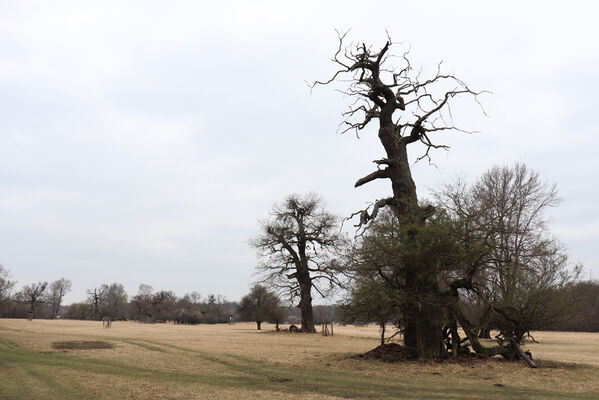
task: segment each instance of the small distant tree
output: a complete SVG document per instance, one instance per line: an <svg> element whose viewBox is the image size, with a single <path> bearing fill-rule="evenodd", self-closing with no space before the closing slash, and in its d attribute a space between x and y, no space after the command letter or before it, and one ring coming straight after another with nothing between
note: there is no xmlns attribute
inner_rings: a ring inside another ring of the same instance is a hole
<svg viewBox="0 0 599 400"><path fill-rule="evenodd" d="M203 316L203 322L208 323L222 323L229 322L231 318L231 313L230 304L224 296L211 294L200 304L200 309Z"/></svg>
<svg viewBox="0 0 599 400"><path fill-rule="evenodd" d="M343 237L339 233L337 217L322 208L322 201L315 193L302 196L293 193L281 203L274 206L270 212L269 218L261 223L261 234L249 242L256 249L262 260L258 267L263 277L263 281L292 300L299 298L299 306L301 313L301 331L311 333L315 332L312 302L312 288L325 298L326 291L341 285L341 277L344 270L336 260L335 255L344 243Z"/></svg>
<svg viewBox="0 0 599 400"><path fill-rule="evenodd" d="M189 293L186 293L180 301L189 305L199 307L200 303L201 305L202 298L201 294L197 291L193 291Z"/></svg>
<svg viewBox="0 0 599 400"><path fill-rule="evenodd" d="M190 293L186 293L183 297L178 300L174 316L174 322L177 324L198 324L204 322L204 316L201 311L201 302L202 300L200 292L194 291Z"/></svg>
<svg viewBox="0 0 599 400"><path fill-rule="evenodd" d="M108 316L114 320L119 319L126 319L127 315L127 299L128 297L123 285L118 283L109 284L105 284L101 286L101 293L103 293L101 307L102 316Z"/></svg>
<svg viewBox="0 0 599 400"><path fill-rule="evenodd" d="M47 296L47 301L51 307L51 318L54 319L57 317L64 297L71 289L72 285L71 281L65 278L62 278L51 283L49 287L49 292Z"/></svg>
<svg viewBox="0 0 599 400"><path fill-rule="evenodd" d="M24 303L29 304L29 312L34 315L38 309L39 305L43 303L43 302L48 284L46 281L40 281L40 282L29 284L31 285L24 285L21 291L17 295L17 299Z"/></svg>
<svg viewBox="0 0 599 400"><path fill-rule="evenodd" d="M68 319L73 319L86 320L94 318L92 305L88 303L84 302L74 303L69 305L66 310L64 317Z"/></svg>
<svg viewBox="0 0 599 400"><path fill-rule="evenodd" d="M16 283L16 282L11 280L10 272L1 265L0 266L0 304L10 298L12 290Z"/></svg>
<svg viewBox="0 0 599 400"><path fill-rule="evenodd" d="M390 286L378 280L368 279L361 279L352 287L348 296L337 308L337 314L343 323L377 323L381 329L380 341L382 346L385 342L386 324L397 321L399 315L398 302L395 298L397 291L392 289Z"/></svg>
<svg viewBox="0 0 599 400"><path fill-rule="evenodd" d="M177 295L172 291L163 290L156 293L152 296L152 317L153 321L164 322L171 320L174 320L176 307L177 307Z"/></svg>
<svg viewBox="0 0 599 400"><path fill-rule="evenodd" d="M7 306L10 302L12 290L16 283L17 282L10 280L11 276L8 270L1 265L0 266L0 318L5 314Z"/></svg>
<svg viewBox="0 0 599 400"><path fill-rule="evenodd" d="M93 319L97 319L101 318L100 313L100 308L104 299L104 295L105 285L87 290L88 297L87 302L91 305L93 312Z"/></svg>
<svg viewBox="0 0 599 400"><path fill-rule="evenodd" d="M140 284L138 293L132 298L131 303L133 315L134 318L139 321L153 321L154 317L153 314L152 299L154 295L153 287L147 284Z"/></svg>
<svg viewBox="0 0 599 400"><path fill-rule="evenodd" d="M276 325L275 326L276 331L280 331L280 324L284 322L286 320L287 314L287 308L280 304L271 312L268 321Z"/></svg>
<svg viewBox="0 0 599 400"><path fill-rule="evenodd" d="M242 319L248 321L255 321L257 325L257 329L261 331L261 326L262 322L272 320L277 320L277 327L280 315L277 315L277 312L280 308L280 301L277 295L269 291L263 286L258 284L251 288L250 293L243 297L241 300L239 308L239 313Z"/></svg>
<svg viewBox="0 0 599 400"><path fill-rule="evenodd" d="M128 314L128 297L123 285L118 283L111 284L102 284L101 286L87 290L88 297L87 302L90 304L93 311L93 319L100 319L104 317L108 317L114 320L119 319L126 319Z"/></svg>

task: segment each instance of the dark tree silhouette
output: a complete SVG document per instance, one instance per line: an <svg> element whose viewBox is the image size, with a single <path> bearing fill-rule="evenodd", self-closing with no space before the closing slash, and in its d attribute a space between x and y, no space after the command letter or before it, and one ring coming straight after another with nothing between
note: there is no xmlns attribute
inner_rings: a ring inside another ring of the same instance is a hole
<svg viewBox="0 0 599 400"><path fill-rule="evenodd" d="M97 319L101 318L100 313L100 308L104 299L105 289L103 284L102 286L95 288L87 290L88 297L87 302L92 306L93 314L93 319Z"/></svg>
<svg viewBox="0 0 599 400"><path fill-rule="evenodd" d="M332 60L339 68L328 81L315 81L314 86L331 84L335 81L352 82L342 92L356 100L344 115L343 132L353 131L357 134L373 124L377 124L379 139L386 153L386 157L373 161L378 166L375 171L357 180L354 187L359 187L378 179L389 180L393 195L375 201L370 207L354 214L359 216L358 229L365 229L376 217L381 208L389 207L403 226L424 224L434 211L433 207L420 207L408 157L408 146L419 143L424 145L424 154L419 158L428 158L431 149L447 148L447 146L433 142L433 134L441 132L462 130L453 125L450 104L456 96L467 95L477 99L478 93L470 89L464 82L452 75L441 73L441 63L432 77L422 79L420 72L413 70L406 52L399 60L403 65L395 69L390 66L389 48L392 44L390 38L379 51L364 44L351 44L344 48L345 35L340 35L338 49ZM442 329L443 323L443 311L438 307L419 301L419 293L441 294L434 268L428 265L412 265L402 267L404 274L402 286L410 293L402 307L407 316L405 323L405 345L415 357L434 357L444 354ZM404 239L410 241L409 235Z"/></svg>
<svg viewBox="0 0 599 400"><path fill-rule="evenodd" d="M277 313L280 308L280 301L276 294L270 292L263 286L258 284L251 288L250 293L244 296L241 300L239 306L239 311L240 315L243 320L256 322L257 326L257 330L261 330L261 322L274 320L278 317Z"/></svg>
<svg viewBox="0 0 599 400"><path fill-rule="evenodd" d="M46 281L40 282L29 284L31 285L25 285L17 296L21 299L21 301L26 303L30 305L29 313L34 314L37 310L39 305L43 302L46 291L48 284Z"/></svg>
<svg viewBox="0 0 599 400"><path fill-rule="evenodd" d="M462 219L467 219L473 228L478 229L485 238L488 254L486 262L478 267L469 286L478 303L486 304L482 318L481 330L486 319L492 318L494 327L500 331L499 337L504 341L513 340L519 343L529 331L549 328L565 318L573 310L569 292L577 280L581 266L572 266L560 243L549 231L544 213L548 208L557 206L560 200L556 186L543 182L538 173L519 162L513 166L495 167L486 172L475 184L469 187L459 183L445 185L444 190L435 194L441 205Z"/></svg>
<svg viewBox="0 0 599 400"><path fill-rule="evenodd" d="M47 300L51 307L51 318L53 319L57 318L59 312L61 307L64 296L70 291L72 286L72 282L66 278L62 278L55 281L50 284Z"/></svg>
<svg viewBox="0 0 599 400"><path fill-rule="evenodd" d="M5 301L10 298L12 290L16 283L17 282L10 280L11 276L8 270L1 265L0 266L0 305Z"/></svg>
<svg viewBox="0 0 599 400"><path fill-rule="evenodd" d="M334 257L343 243L343 238L339 235L336 217L322 209L320 198L313 194L303 196L289 195L281 204L276 204L271 211L268 219L261 223L262 233L249 242L257 250L262 259L258 267L263 276L263 282L293 299L299 298L303 332L315 332L312 305L312 288L324 297L327 290L340 286L343 269Z"/></svg>
<svg viewBox="0 0 599 400"><path fill-rule="evenodd" d="M127 310L127 298L128 296L122 284L116 282L111 284L103 284L100 289L102 294L101 298L100 309L103 317L108 317L114 320L126 318Z"/></svg>
<svg viewBox="0 0 599 400"><path fill-rule="evenodd" d="M397 303L393 297L397 294L390 287L379 281L358 276L353 285L346 299L338 306L337 313L340 319L344 323L377 323L381 329L380 343L384 346L385 342L386 324L397 321L400 312L395 306Z"/></svg>

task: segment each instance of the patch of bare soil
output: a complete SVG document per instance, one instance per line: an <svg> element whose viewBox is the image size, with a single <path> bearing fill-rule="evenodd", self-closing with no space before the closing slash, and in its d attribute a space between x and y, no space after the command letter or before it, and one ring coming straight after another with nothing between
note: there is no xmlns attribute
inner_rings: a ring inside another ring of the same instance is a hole
<svg viewBox="0 0 599 400"><path fill-rule="evenodd" d="M102 341L63 341L59 342L53 342L52 345L54 349L63 350L80 350L103 349L110 349L114 348L114 345L110 343Z"/></svg>
<svg viewBox="0 0 599 400"><path fill-rule="evenodd" d="M272 382L282 383L286 382L290 382L293 380L289 378L285 378L279 377L269 376L268 379Z"/></svg>

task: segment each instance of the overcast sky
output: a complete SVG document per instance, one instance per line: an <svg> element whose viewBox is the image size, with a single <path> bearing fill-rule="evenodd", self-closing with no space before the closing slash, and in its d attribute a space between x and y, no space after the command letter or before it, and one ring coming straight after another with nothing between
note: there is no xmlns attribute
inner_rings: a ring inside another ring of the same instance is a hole
<svg viewBox="0 0 599 400"><path fill-rule="evenodd" d="M133 296L141 282L182 295L195 289L204 295L215 292L236 301L248 290L257 259L246 241L258 233L258 222L275 202L289 193L315 191L323 196L329 210L344 216L389 193L388 183L374 183L354 190L354 181L373 170L372 160L384 154L373 129L357 137L336 132L348 100L328 86L310 92L305 82L328 77L335 69L330 59L337 45L336 29L351 29L350 39L382 46L389 31L398 53L410 45L412 65L429 67L438 61L477 90L494 92L481 98L488 118L475 107L460 107L453 113L460 126L480 134L444 134L435 138L452 149L433 153L436 168L422 161L412 169L421 199L438 184L461 175L471 182L492 166L522 161L539 172L544 180L557 183L564 202L551 213L553 230L565 244L573 261L584 263L588 275L599 278L598 156L599 64L599 2L580 1L558 2L412 2L396 1L383 2L240 1L236 2L111 2L0 2L0 262L21 285L40 280L72 279L74 289L65 302L84 300L86 289L117 281ZM423 148L410 148L413 161Z"/></svg>

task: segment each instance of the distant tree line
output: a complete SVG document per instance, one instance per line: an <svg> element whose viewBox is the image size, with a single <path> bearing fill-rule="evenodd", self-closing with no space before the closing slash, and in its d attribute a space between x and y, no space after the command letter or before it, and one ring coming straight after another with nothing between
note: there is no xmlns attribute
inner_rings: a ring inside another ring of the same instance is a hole
<svg viewBox="0 0 599 400"><path fill-rule="evenodd" d="M562 320L555 323L547 327L547 330L564 331L599 332L599 281L595 280L588 280L579 282L573 286L569 294L571 298L568 300L574 304L572 313Z"/></svg>
<svg viewBox="0 0 599 400"><path fill-rule="evenodd" d="M73 319L99 320L107 317L113 320L133 320L146 323L172 322L178 324L223 323L234 320L237 307L237 303L227 301L226 297L211 294L204 298L197 292L188 293L179 298L173 291L161 290L154 290L149 284L141 284L137 294L129 297L121 284L114 283L109 285L105 284L87 290L87 297L86 301L69 305L64 312L64 318Z"/></svg>
<svg viewBox="0 0 599 400"><path fill-rule="evenodd" d="M242 298L240 302L228 301L224 296L211 294L205 297L194 291L179 298L173 291L155 290L149 284L141 284L136 294L132 296L128 295L123 285L119 283L103 284L87 290L87 297L84 301L63 305L64 296L70 292L72 285L70 280L63 278L50 283L42 281L24 285L21 290L15 291L16 281L12 280L10 272L0 265L0 318L25 318L99 320L107 317L113 320L132 320L147 323L171 322L176 324L227 323L234 321L247 321L256 322L259 328L263 322L276 324L277 328L282 323L299 323L301 318L299 309L283 303L273 291L258 284L254 285L248 294ZM336 320L335 305L316 305L314 309L314 322L320 324Z"/></svg>
<svg viewBox="0 0 599 400"><path fill-rule="evenodd" d="M15 291L16 281L12 280L10 272L0 265L0 318L44 318L53 319L58 318L92 320L100 320L107 317L113 320L133 320L150 323L159 322L171 322L179 324L222 323L243 319L243 315L238 314L239 304L227 300L224 296L211 294L203 298L197 291L179 297L172 291L163 290L155 291L150 285L140 284L138 293L130 297L121 283L103 284L87 290L87 297L84 301L67 305L63 304L64 296L71 290L72 284L70 280L63 278L53 282L40 281L24 285L21 290ZM282 322L286 314L281 306L278 322Z"/></svg>
<svg viewBox="0 0 599 400"><path fill-rule="evenodd" d="M63 306L63 298L71 289L72 285L70 280L63 278L51 283L41 281L25 285L18 291L14 291L17 282L12 280L9 271L0 265L0 318L44 318L53 319L58 318L92 320L100 320L106 317L115 320L134 320L142 322L172 322L182 324L215 323L230 322L237 317L236 313L239 306L236 302L230 302L224 296L211 294L204 298L197 291L179 297L172 291L154 291L150 285L141 284L138 293L130 297L121 283L104 284L87 290L87 298L83 301Z"/></svg>
<svg viewBox="0 0 599 400"><path fill-rule="evenodd" d="M12 280L9 271L0 265L0 317L11 318L27 318L40 317L53 319L58 317L63 307L63 300L65 295L71 290L72 284L70 280L62 278L50 283L46 281L40 281L25 285L18 291L13 294L13 290L17 282Z"/></svg>
<svg viewBox="0 0 599 400"><path fill-rule="evenodd" d="M301 324L301 309L283 303L274 291L259 284L252 287L250 291L239 303L230 301L219 295L209 295L203 298L198 292L191 292L179 298L173 291L155 290L149 285L141 284L136 295L129 297L121 283L105 284L87 290L87 300L67 305L62 304L63 298L71 289L71 281L63 278L50 283L43 281L24 285L20 290L14 291L17 282L11 279L10 272L0 265L0 318L57 318L91 320L100 320L106 316L114 320L132 320L148 323L171 322L177 324L223 323L234 321L254 321L259 328L263 322L276 324L287 323ZM373 323L382 327L382 340L385 336L385 325L399 325L397 311L391 300L393 294L383 285L372 282L356 280L354 285L347 292L346 300L337 305L313 305L313 324L318 325L329 322L366 324ZM570 306L566 313L543 327L543 330L599 332L599 281L595 280L578 281L569 288L566 299L559 298ZM475 299L464 298L463 305L467 318L481 326L480 336L485 337L491 331L498 331L501 327L501 320L492 312L490 317L485 315L485 308Z"/></svg>

